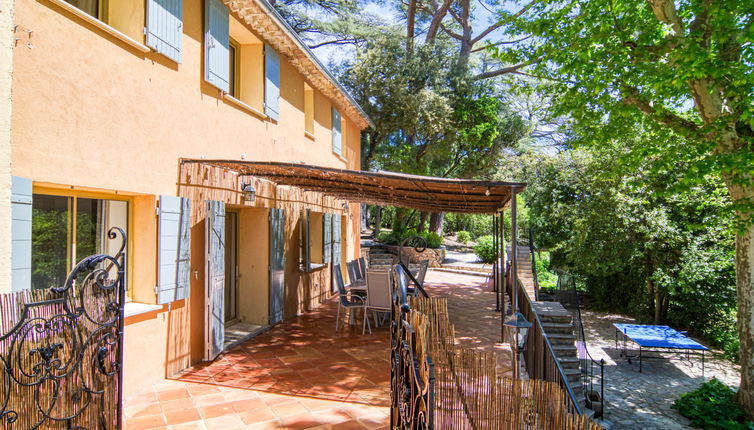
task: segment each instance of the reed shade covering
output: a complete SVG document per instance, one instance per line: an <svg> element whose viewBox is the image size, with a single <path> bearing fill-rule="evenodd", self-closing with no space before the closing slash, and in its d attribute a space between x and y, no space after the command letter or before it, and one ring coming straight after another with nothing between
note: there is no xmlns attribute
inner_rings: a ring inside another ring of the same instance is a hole
<svg viewBox="0 0 754 430"><path fill-rule="evenodd" d="M227 169L236 172L240 175L248 175L267 179L280 185L296 186L305 190L316 191L349 201L381 205L390 205L432 212L486 213L495 213L504 209L508 204L514 191L519 192L525 190L526 184L505 182L441 178L382 171L374 172L340 169L289 163L224 160L183 160L183 163L195 163Z"/></svg>

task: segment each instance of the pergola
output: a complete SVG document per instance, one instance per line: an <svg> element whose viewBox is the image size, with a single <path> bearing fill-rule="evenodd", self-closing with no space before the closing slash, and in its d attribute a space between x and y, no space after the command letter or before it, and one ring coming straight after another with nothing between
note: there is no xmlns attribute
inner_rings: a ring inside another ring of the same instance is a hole
<svg viewBox="0 0 754 430"><path fill-rule="evenodd" d="M184 163L200 163L204 165L219 167L234 171L240 175L248 175L266 179L281 185L295 186L306 190L319 192L349 201L381 205L390 205L432 212L484 213L493 214L501 212L513 201L512 196L525 189L526 184L507 182L441 178L382 171L372 172L323 167L289 163L225 160L183 160Z"/></svg>
<svg viewBox="0 0 754 430"><path fill-rule="evenodd" d="M496 250L499 257L504 255L505 249L503 229L503 211L510 206L511 212L511 237L517 237L516 194L527 188L525 183L442 178L383 171L373 172L333 168L290 163L230 160L183 159L181 163L193 163L230 170L242 176L251 176L265 179L280 185L294 186L305 190L318 192L355 203L366 203L380 205L389 205L431 212L447 212L489 214L493 215L493 226ZM500 294L504 287L505 262L497 258L493 270L493 280L498 297L498 308L500 305ZM511 241L511 269L514 285L518 285L518 264L516 239ZM513 298L514 313L517 306L517 299ZM513 288L515 295L519 288Z"/></svg>

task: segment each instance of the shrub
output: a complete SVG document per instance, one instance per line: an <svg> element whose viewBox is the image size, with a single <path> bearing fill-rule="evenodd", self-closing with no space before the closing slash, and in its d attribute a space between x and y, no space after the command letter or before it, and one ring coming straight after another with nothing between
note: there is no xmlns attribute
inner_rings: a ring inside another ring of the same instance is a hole
<svg viewBox="0 0 754 430"><path fill-rule="evenodd" d="M435 232L426 232L421 234L427 244L428 248L436 249L441 247L443 242L443 238Z"/></svg>
<svg viewBox="0 0 754 430"><path fill-rule="evenodd" d="M393 233L388 231L383 231L378 234L378 235L376 239L378 241L387 244L392 244L394 240Z"/></svg>
<svg viewBox="0 0 754 430"><path fill-rule="evenodd" d="M713 378L696 389L681 395L679 399L674 402L673 407L678 410L680 414L690 419L693 426L709 430L725 429L730 430L754 428L754 423L746 421L746 415L733 400L734 391L718 380Z"/></svg>
<svg viewBox="0 0 754 430"><path fill-rule="evenodd" d="M460 243L465 245L466 244L471 240L471 234L467 231L462 230L457 232L457 239Z"/></svg>
<svg viewBox="0 0 754 430"><path fill-rule="evenodd" d="M496 255L496 248L493 241L493 237L490 235L486 235L478 238L474 249L475 254L485 263L493 263Z"/></svg>

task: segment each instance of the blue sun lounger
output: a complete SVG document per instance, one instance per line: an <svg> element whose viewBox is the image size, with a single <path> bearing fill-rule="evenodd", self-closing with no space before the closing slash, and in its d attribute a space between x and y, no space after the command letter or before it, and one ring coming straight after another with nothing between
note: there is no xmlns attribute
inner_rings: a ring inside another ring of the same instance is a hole
<svg viewBox="0 0 754 430"><path fill-rule="evenodd" d="M644 358L660 358L647 356L642 353L649 352L669 352L686 351L686 358L690 361L690 354L693 353L701 352L702 377L704 377L704 352L709 349L686 336L687 332L679 332L669 326L653 325L621 324L613 323L616 330L615 337L615 344L617 350L619 338L618 333L622 334L623 344L620 356L626 356L630 364L632 358L639 357L639 371L642 372L642 362ZM627 339L631 340L639 346L639 350L638 355L628 355L626 347Z"/></svg>

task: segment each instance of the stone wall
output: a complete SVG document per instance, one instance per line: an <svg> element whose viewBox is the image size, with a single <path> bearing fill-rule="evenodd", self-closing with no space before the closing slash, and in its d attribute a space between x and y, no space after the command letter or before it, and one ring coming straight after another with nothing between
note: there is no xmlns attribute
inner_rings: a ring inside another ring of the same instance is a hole
<svg viewBox="0 0 754 430"><path fill-rule="evenodd" d="M440 267L445 257L446 250L444 248L434 249L427 248L421 253L418 252L413 248L406 246L403 250L404 256L409 256L409 263L419 263L424 260L429 260L429 267ZM384 248L390 253L398 256L400 253L400 246L384 245Z"/></svg>

